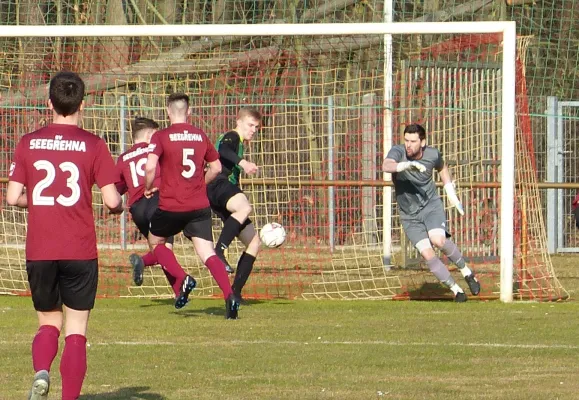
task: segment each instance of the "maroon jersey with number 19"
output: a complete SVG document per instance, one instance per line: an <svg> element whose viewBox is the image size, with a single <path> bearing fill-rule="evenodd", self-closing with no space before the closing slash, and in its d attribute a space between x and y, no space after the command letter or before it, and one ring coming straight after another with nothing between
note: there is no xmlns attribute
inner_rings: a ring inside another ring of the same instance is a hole
<svg viewBox="0 0 579 400"><path fill-rule="evenodd" d="M104 140L87 131L71 125L53 124L23 136L16 148L10 174L10 180L24 184L26 188L28 207L28 224L26 242L26 260L85 260L97 258L96 236L92 204L92 188L95 183L100 187L115 183L116 177L115 164Z"/></svg>
<svg viewBox="0 0 579 400"><path fill-rule="evenodd" d="M158 156L161 170L161 182L159 198L159 208L165 211L180 212L192 211L209 207L209 202L207 197L204 173L205 162L212 162L219 159L219 155L206 135L202 130L187 123L177 123L157 132L153 135L149 147L150 151Z"/></svg>
<svg viewBox="0 0 579 400"><path fill-rule="evenodd" d="M143 142L134 145L127 151L119 156L117 160L117 172L118 176L116 184L117 189L121 195L127 192L128 196L127 204L129 207L142 198L144 194L145 186L145 166L149 150L147 143ZM160 183L160 168L156 168L154 187L159 187Z"/></svg>

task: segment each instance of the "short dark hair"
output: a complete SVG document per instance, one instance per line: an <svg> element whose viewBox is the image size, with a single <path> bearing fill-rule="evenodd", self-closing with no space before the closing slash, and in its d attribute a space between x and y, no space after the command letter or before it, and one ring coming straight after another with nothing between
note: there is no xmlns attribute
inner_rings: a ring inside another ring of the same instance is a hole
<svg viewBox="0 0 579 400"><path fill-rule="evenodd" d="M169 106L173 103L179 101L184 101L186 104L188 109L189 105L189 96L184 93L174 93L170 95L169 96L167 100L167 106Z"/></svg>
<svg viewBox="0 0 579 400"><path fill-rule="evenodd" d="M418 134L420 140L425 140L426 138L426 131L424 127L419 124L413 123L415 124L410 124L406 126L404 130L404 134L408 133L411 134Z"/></svg>
<svg viewBox="0 0 579 400"><path fill-rule="evenodd" d="M139 138L141 132L145 129L159 129L159 124L155 121L151 119L143 117L136 117L132 122L132 137L134 141Z"/></svg>
<svg viewBox="0 0 579 400"><path fill-rule="evenodd" d="M254 107L243 107L238 111L237 118L238 119L240 119L244 117L249 116L261 122L262 116L258 109Z"/></svg>
<svg viewBox="0 0 579 400"><path fill-rule="evenodd" d="M85 94L85 86L83 81L77 73L66 71L58 73L51 78L49 85L49 98L56 113L65 117L72 115L79 111Z"/></svg>

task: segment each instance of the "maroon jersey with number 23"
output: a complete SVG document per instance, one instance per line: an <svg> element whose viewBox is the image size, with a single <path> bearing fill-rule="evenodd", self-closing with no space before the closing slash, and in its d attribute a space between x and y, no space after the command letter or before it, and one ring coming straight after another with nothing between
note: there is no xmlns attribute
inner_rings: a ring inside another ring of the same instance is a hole
<svg viewBox="0 0 579 400"><path fill-rule="evenodd" d="M100 187L115 183L116 177L115 164L104 140L93 134L75 126L60 124L51 124L32 133L23 136L16 147L9 180L25 184L28 204L28 222L26 242L26 260L85 260L97 258L96 236L92 204L92 188L95 183Z"/></svg>
<svg viewBox="0 0 579 400"><path fill-rule="evenodd" d="M151 152L159 157L159 163L161 170L161 182L159 198L159 208L165 211L180 212L192 211L209 207L209 203L206 193L204 170L205 162L212 162L219 159L219 155L206 135L202 130L187 123L177 123L157 132L152 136L149 148Z"/></svg>

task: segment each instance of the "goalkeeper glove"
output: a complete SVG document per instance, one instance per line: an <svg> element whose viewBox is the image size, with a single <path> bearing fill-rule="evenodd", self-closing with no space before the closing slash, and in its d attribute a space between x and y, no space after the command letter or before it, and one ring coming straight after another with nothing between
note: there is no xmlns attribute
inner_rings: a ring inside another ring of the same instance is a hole
<svg viewBox="0 0 579 400"><path fill-rule="evenodd" d="M450 182L444 185L444 189L450 202L458 211L461 216L464 215L464 210L462 205L456 194L454 182Z"/></svg>
<svg viewBox="0 0 579 400"><path fill-rule="evenodd" d="M420 172L424 172L426 171L426 167L418 162L416 161L408 161L406 162L400 162L398 163L396 168L396 172L401 172L406 170L413 169L417 170Z"/></svg>

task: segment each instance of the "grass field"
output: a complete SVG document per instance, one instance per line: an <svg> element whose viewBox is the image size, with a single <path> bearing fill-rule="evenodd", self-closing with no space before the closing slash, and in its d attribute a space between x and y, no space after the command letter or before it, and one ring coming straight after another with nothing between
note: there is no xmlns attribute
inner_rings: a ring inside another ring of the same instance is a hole
<svg viewBox="0 0 579 400"><path fill-rule="evenodd" d="M351 399L576 399L579 392L579 338L579 302L502 304L498 302L471 302L463 304L448 302L344 301L254 301L242 308L239 321L224 321L222 301L196 299L183 310L175 311L169 300L99 299L91 320L88 351L89 367L81 398L87 399ZM29 298L0 296L0 400L24 399L31 380L30 342L37 326ZM52 399L61 398L57 359L53 367Z"/></svg>
<svg viewBox="0 0 579 400"><path fill-rule="evenodd" d="M571 297L569 301L554 303L525 303L503 304L497 301L471 301L461 305L446 301L409 301L253 300L242 308L239 321L225 321L223 301L196 298L183 310L175 311L171 300L137 299L98 299L89 327L88 370L81 400L134 399L153 400L176 399L550 399L577 399L579 391L579 317L579 267L579 256L553 256L558 275ZM33 374L30 356L31 340L37 328L30 297L0 296L0 400L25 399ZM53 365L51 398L60 399L59 357Z"/></svg>

